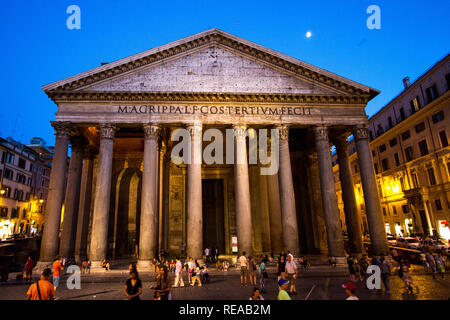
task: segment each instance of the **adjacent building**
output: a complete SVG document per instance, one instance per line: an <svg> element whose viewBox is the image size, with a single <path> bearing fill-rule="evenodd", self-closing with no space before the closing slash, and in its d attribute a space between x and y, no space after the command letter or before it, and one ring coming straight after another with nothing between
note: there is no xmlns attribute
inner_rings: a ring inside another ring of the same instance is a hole
<svg viewBox="0 0 450 320"><path fill-rule="evenodd" d="M447 55L428 70L412 84L407 76L403 81L404 90L369 119L370 144L386 233L405 236L414 234L431 235L436 233L445 239L450 239L449 223L450 219L450 149L449 144L450 122L450 55ZM349 140L349 157L360 224L362 230L368 232L367 217L360 176L360 170L354 140ZM339 166L335 164L334 168L337 192L340 193ZM344 204L340 195L341 221L345 221Z"/></svg>

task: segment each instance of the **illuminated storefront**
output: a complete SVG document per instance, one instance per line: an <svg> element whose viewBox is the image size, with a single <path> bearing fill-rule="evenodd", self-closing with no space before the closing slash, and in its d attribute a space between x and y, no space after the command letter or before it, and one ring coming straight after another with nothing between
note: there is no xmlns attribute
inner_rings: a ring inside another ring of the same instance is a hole
<svg viewBox="0 0 450 320"><path fill-rule="evenodd" d="M450 231L449 227L448 222L447 220L439 220L438 223L440 236L448 241L449 239L450 241Z"/></svg>

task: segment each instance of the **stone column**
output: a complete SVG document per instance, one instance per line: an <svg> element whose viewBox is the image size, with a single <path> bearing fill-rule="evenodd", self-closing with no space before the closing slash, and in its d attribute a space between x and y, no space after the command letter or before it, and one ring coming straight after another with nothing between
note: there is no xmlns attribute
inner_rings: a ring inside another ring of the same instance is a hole
<svg viewBox="0 0 450 320"><path fill-rule="evenodd" d="M70 126L70 122L50 122L55 130L56 139L55 140L54 154L52 162L52 166L46 210L43 235L41 245L39 262L37 269L43 269L54 260L58 252L61 212L64 194L65 176L67 165L67 157L68 145Z"/></svg>
<svg viewBox="0 0 450 320"><path fill-rule="evenodd" d="M368 220L370 237L371 237L372 248L375 255L387 254L387 240L383 217L381 212L381 208L379 198L375 176L371 151L369 143L368 127L356 127L353 132L357 151L365 203L367 219Z"/></svg>
<svg viewBox="0 0 450 320"><path fill-rule="evenodd" d="M71 146L71 152L65 198L64 205L65 206L61 233L60 254L62 257L69 258L73 258L74 256L76 227L77 223L77 217L80 195L80 190L82 167L82 160L85 142L84 136L75 136L70 138Z"/></svg>
<svg viewBox="0 0 450 320"><path fill-rule="evenodd" d="M274 254L279 254L283 250L283 246L281 216L280 195L279 188L279 184L278 173L273 175L267 175L267 186L269 205L270 232L271 238L271 249Z"/></svg>
<svg viewBox="0 0 450 320"><path fill-rule="evenodd" d="M158 216L157 211L157 160L159 159L158 150L158 137L160 130L160 126L149 124L143 126L145 139L144 140L144 151L142 183L141 213L140 222L139 260L138 265L139 269L151 268L151 260L154 256L157 246L157 220Z"/></svg>
<svg viewBox="0 0 450 320"><path fill-rule="evenodd" d="M342 229L340 221L340 217L333 173L332 166L328 133L328 128L324 127L314 127L316 149L318 155L318 159L323 208L327 232L328 251L329 255L337 257L345 257L345 250L342 235Z"/></svg>
<svg viewBox="0 0 450 320"><path fill-rule="evenodd" d="M348 150L347 135L340 135L336 140L335 144L338 156L339 170L339 174L341 185L347 231L348 234L349 248L350 253L359 257L363 252L362 234L361 232L354 189L348 158Z"/></svg>
<svg viewBox="0 0 450 320"><path fill-rule="evenodd" d="M252 255L252 227L250 197L249 178L247 158L246 139L246 125L233 125L236 147L234 162L235 197L236 215L236 223L238 242L238 247L240 252L245 251L248 256Z"/></svg>
<svg viewBox="0 0 450 320"><path fill-rule="evenodd" d="M294 197L294 191L290 158L288 138L289 134L287 126L278 126L279 132L279 182L280 194L281 212L284 247L293 254L296 255L300 254L299 245L297 217L295 206Z"/></svg>
<svg viewBox="0 0 450 320"><path fill-rule="evenodd" d="M102 124L100 127L100 145L96 184L95 187L95 193L91 235L89 258L92 264L92 269L97 269L101 267L101 261L106 258L108 246L108 226L110 203L112 166L114 137L116 129L114 125L110 124Z"/></svg>
<svg viewBox="0 0 450 320"><path fill-rule="evenodd" d="M87 245L90 215L92 194L93 190L92 185L93 178L94 150L93 146L85 148L83 155L83 160L80 191L80 197L78 210L77 226L75 244L75 259L77 263L87 259Z"/></svg>
<svg viewBox="0 0 450 320"><path fill-rule="evenodd" d="M190 164L187 165L187 180L188 184L187 189L187 255L195 259L203 259L203 232L202 209L202 179L201 174L202 152L202 127L200 123L186 126L191 136L190 151Z"/></svg>

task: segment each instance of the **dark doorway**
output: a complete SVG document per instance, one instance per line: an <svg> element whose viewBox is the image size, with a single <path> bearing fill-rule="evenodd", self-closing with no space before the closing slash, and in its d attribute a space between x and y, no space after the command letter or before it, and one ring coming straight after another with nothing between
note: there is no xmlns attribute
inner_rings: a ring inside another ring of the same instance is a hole
<svg viewBox="0 0 450 320"><path fill-rule="evenodd" d="M428 232L429 228L428 223L426 218L426 214L424 210L419 210L420 217L423 231L424 235L428 235Z"/></svg>
<svg viewBox="0 0 450 320"><path fill-rule="evenodd" d="M218 248L221 253L225 252L224 231L224 188L222 179L202 179L202 194L203 216L203 244L204 248Z"/></svg>

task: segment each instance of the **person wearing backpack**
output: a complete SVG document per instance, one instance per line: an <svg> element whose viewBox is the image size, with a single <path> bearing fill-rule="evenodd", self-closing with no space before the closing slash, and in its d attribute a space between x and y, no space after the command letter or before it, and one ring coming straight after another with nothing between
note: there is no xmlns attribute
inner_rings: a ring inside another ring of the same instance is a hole
<svg viewBox="0 0 450 320"><path fill-rule="evenodd" d="M55 300L55 290L53 284L49 281L52 273L51 269L47 268L42 271L41 279L35 283L32 284L27 292L26 300Z"/></svg>

